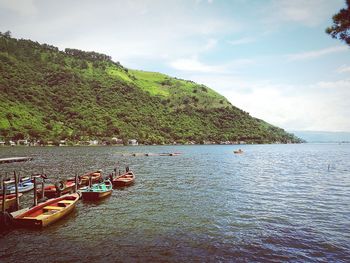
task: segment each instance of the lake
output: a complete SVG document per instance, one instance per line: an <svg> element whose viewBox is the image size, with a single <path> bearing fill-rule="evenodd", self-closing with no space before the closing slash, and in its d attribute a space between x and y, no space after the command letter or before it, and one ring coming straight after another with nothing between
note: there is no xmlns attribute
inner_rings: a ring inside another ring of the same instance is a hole
<svg viewBox="0 0 350 263"><path fill-rule="evenodd" d="M33 162L1 165L1 173L21 170L21 176L44 171L51 180L61 179L101 168L106 176L117 165L122 169L129 165L136 175L136 183L130 187L114 191L111 197L97 203L79 202L75 211L63 220L40 231L20 229L9 231L0 235L0 262L26 261L31 262L75 262L141 262L185 262L189 261L258 262L350 262L350 144L301 144L297 145L229 145L104 147L0 147L0 158L18 156L33 156ZM142 153L182 152L181 156L123 156L124 153ZM32 193L27 193L24 199L24 205L31 205ZM238 148L243 150L244 154L232 154Z"/></svg>

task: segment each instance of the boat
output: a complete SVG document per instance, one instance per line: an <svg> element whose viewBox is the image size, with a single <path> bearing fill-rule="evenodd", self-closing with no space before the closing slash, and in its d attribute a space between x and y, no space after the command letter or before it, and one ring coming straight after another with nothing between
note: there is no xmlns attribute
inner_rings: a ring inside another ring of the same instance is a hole
<svg viewBox="0 0 350 263"><path fill-rule="evenodd" d="M70 213L75 208L76 204L80 197L79 193L75 193L71 194L68 194L57 198L51 199L32 208L21 214L14 217L13 220L15 226L19 227L38 228L42 228L54 223Z"/></svg>
<svg viewBox="0 0 350 263"><path fill-rule="evenodd" d="M112 181L112 183L114 187L123 187L128 186L134 183L135 179L135 176L133 172L131 171L127 171L127 172L119 176L115 177Z"/></svg>
<svg viewBox="0 0 350 263"><path fill-rule="evenodd" d="M44 188L44 196L48 198L54 198L68 193L72 193L75 187L75 182L68 181L68 182L61 181L53 185L49 185L45 187ZM40 196L41 196L42 192L42 189L38 189L37 191L37 195Z"/></svg>
<svg viewBox="0 0 350 263"><path fill-rule="evenodd" d="M234 151L232 151L236 154L242 154L243 152L243 150L239 149Z"/></svg>
<svg viewBox="0 0 350 263"><path fill-rule="evenodd" d="M24 182L19 182L18 185L18 192L21 193L27 192L33 189L35 184L30 181L26 181ZM11 184L11 185L6 186L7 192L11 194L14 194L16 191L15 185Z"/></svg>
<svg viewBox="0 0 350 263"><path fill-rule="evenodd" d="M80 191L82 195L82 199L88 201L96 201L106 197L112 194L113 188L113 186L110 180L109 181L108 179L103 182L98 184L95 184L91 186L87 186L80 189L79 191Z"/></svg>
<svg viewBox="0 0 350 263"><path fill-rule="evenodd" d="M32 182L32 181L31 177L22 177L24 178L20 178L19 180L20 184L21 182L23 183ZM15 183L15 180L13 179L6 179L5 181L7 185L10 185Z"/></svg>
<svg viewBox="0 0 350 263"><path fill-rule="evenodd" d="M16 202L16 196L15 194L11 194L9 195L5 195L5 210L11 209L11 208L15 206ZM0 197L0 208L2 207L3 199L4 199L2 195ZM19 198L24 194L20 193L18 194L18 198Z"/></svg>
<svg viewBox="0 0 350 263"><path fill-rule="evenodd" d="M99 183L102 179L102 172L103 171L99 170L98 171L86 173L86 174L79 176L78 177L78 182L79 180L78 187L79 188L84 187L89 185L90 176L91 178L92 184L94 184ZM67 182L74 182L75 180L75 178L73 177L71 177L67 179Z"/></svg>

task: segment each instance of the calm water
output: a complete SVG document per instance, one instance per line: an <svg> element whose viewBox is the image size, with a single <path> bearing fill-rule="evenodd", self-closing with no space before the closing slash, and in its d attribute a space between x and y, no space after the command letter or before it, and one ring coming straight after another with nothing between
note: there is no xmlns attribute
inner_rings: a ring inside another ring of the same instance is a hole
<svg viewBox="0 0 350 263"><path fill-rule="evenodd" d="M23 175L44 170L50 178L62 178L101 168L108 173L118 164L123 168L127 163L136 174L136 185L122 190L115 190L111 197L99 203L79 202L76 211L63 220L41 231L14 230L0 236L0 262L13 262L25 259L31 262L48 262L48 258L57 262L77 261L124 262L137 262L152 261L156 262L219 261L253 262L258 261L279 262L283 261L298 262L350 262L350 144L305 144L301 145L254 145L240 146L246 153L234 156L233 150L239 148L232 146L97 147L0 148L0 157L19 156L33 156L34 160L25 164L2 165L1 171L21 170ZM182 152L182 156L147 156L133 157L120 155L127 152ZM25 203L30 203L31 194L26 194Z"/></svg>

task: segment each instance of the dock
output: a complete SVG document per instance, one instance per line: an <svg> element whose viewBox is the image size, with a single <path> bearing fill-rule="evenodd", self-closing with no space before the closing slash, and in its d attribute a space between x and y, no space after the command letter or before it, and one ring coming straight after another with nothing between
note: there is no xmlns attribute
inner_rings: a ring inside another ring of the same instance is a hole
<svg viewBox="0 0 350 263"><path fill-rule="evenodd" d="M33 159L32 157L12 157L10 158L0 158L0 164L9 163L20 162L24 162L29 161Z"/></svg>
<svg viewBox="0 0 350 263"><path fill-rule="evenodd" d="M127 154L122 154L122 156L177 156L182 154L180 153L125 153Z"/></svg>

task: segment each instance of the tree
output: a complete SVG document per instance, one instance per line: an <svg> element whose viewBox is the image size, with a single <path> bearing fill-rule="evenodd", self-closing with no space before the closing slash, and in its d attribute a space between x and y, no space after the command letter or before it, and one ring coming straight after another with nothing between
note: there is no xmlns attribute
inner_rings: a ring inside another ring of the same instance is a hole
<svg viewBox="0 0 350 263"><path fill-rule="evenodd" d="M331 35L333 37L331 38L336 38L346 42L350 47L350 0L346 0L347 8L345 9L346 8L341 9L338 13L333 16L333 24L330 28L329 26L326 30L326 33Z"/></svg>

